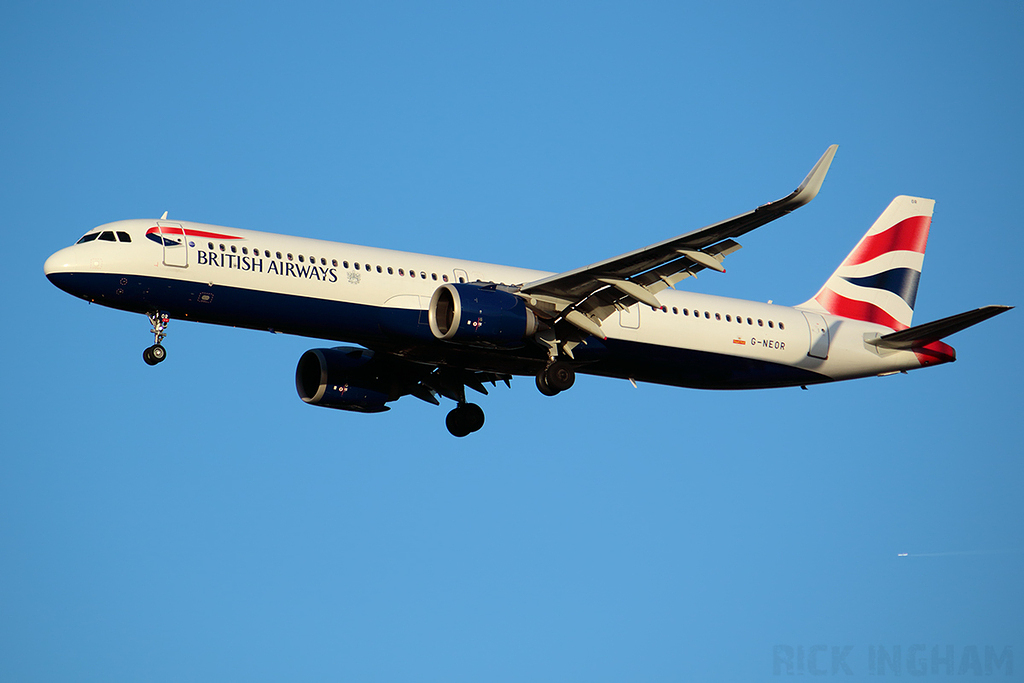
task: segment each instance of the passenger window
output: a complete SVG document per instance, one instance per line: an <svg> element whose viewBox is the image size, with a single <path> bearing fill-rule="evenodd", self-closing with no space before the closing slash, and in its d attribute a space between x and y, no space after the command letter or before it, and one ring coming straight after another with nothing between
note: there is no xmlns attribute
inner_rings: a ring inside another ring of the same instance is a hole
<svg viewBox="0 0 1024 683"><path fill-rule="evenodd" d="M116 241L113 231L105 231L99 234L99 239L103 241L108 241L112 242Z"/></svg>
<svg viewBox="0 0 1024 683"><path fill-rule="evenodd" d="M326 264L326 259L322 257L321 258L321 265L325 266ZM335 264L336 266L336 263Z"/></svg>
<svg viewBox="0 0 1024 683"><path fill-rule="evenodd" d="M304 258L302 254L298 255L298 259L300 263L304 262Z"/></svg>
<svg viewBox="0 0 1024 683"><path fill-rule="evenodd" d="M427 279L427 276L425 272L421 271L420 274L421 279Z"/></svg>
<svg viewBox="0 0 1024 683"><path fill-rule="evenodd" d="M721 317L720 313L715 312L715 318L717 321L721 321Z"/></svg>
<svg viewBox="0 0 1024 683"><path fill-rule="evenodd" d="M276 252L276 258L278 259L282 259L282 253L280 252Z"/></svg>
<svg viewBox="0 0 1024 683"><path fill-rule="evenodd" d="M333 267L337 267L338 266L338 262L336 259L332 259L332 265Z"/></svg>
<svg viewBox="0 0 1024 683"><path fill-rule="evenodd" d="M76 244L80 244L92 241L97 239L100 233L89 233L80 238Z"/></svg>
<svg viewBox="0 0 1024 683"><path fill-rule="evenodd" d="M379 264L377 267L376 265L376 270L378 273L382 273L382 268Z"/></svg>
<svg viewBox="0 0 1024 683"><path fill-rule="evenodd" d="M726 317L726 321L728 322L732 322L732 318L731 315L727 314Z"/></svg>
<svg viewBox="0 0 1024 683"><path fill-rule="evenodd" d="M762 319L758 319L758 326L764 327L764 323Z"/></svg>
<svg viewBox="0 0 1024 683"><path fill-rule="evenodd" d="M232 245L231 248L231 252L233 253L237 253L237 247L234 245Z"/></svg>
<svg viewBox="0 0 1024 683"><path fill-rule="evenodd" d="M768 323L769 328L774 328L774 324L773 321L769 320Z"/></svg>
<svg viewBox="0 0 1024 683"><path fill-rule="evenodd" d="M394 273L394 272L393 268L389 266L387 269L387 271L389 275L393 275Z"/></svg>
<svg viewBox="0 0 1024 683"><path fill-rule="evenodd" d="M404 273L404 269L400 268L398 269L398 273L400 276L404 276L405 272Z"/></svg>
<svg viewBox="0 0 1024 683"><path fill-rule="evenodd" d="M208 242L208 246L209 250L214 250L215 248L213 243L212 242Z"/></svg>
<svg viewBox="0 0 1024 683"><path fill-rule="evenodd" d="M353 264L355 270L360 270L360 264L357 262Z"/></svg>
<svg viewBox="0 0 1024 683"><path fill-rule="evenodd" d="M294 260L293 257L294 256L290 253L287 253L286 255L288 260L290 261Z"/></svg>
<svg viewBox="0 0 1024 683"><path fill-rule="evenodd" d="M445 274L443 274L442 277L443 281L447 283L449 280L448 276Z"/></svg>
<svg viewBox="0 0 1024 683"><path fill-rule="evenodd" d="M673 307L673 313L674 315L678 315L679 311L680 310L676 307Z"/></svg>
<svg viewBox="0 0 1024 683"><path fill-rule="evenodd" d="M309 257L309 261L311 264L315 264L316 262L316 257L311 256Z"/></svg>
<svg viewBox="0 0 1024 683"><path fill-rule="evenodd" d="M689 310L686 308L683 309L683 314L684 316L688 316L689 314Z"/></svg>
<svg viewBox="0 0 1024 683"><path fill-rule="evenodd" d="M244 255L248 254L248 252L247 247L242 246L242 254Z"/></svg>
<svg viewBox="0 0 1024 683"><path fill-rule="evenodd" d="M706 319L710 319L710 313L707 311L704 312L704 316Z"/></svg>
<svg viewBox="0 0 1024 683"><path fill-rule="evenodd" d="M779 329L781 330L785 330L784 325L781 321L779 324Z"/></svg>
<svg viewBox="0 0 1024 683"><path fill-rule="evenodd" d="M753 323L752 319L748 317L746 320L747 324L749 325L753 325Z"/></svg>
<svg viewBox="0 0 1024 683"><path fill-rule="evenodd" d="M347 261L343 261L342 264L343 268L347 269L349 268L349 264Z"/></svg>
<svg viewBox="0 0 1024 683"><path fill-rule="evenodd" d="M436 281L438 280L438 277L436 273L432 273L431 275L433 280Z"/></svg>
<svg viewBox="0 0 1024 683"><path fill-rule="evenodd" d="M700 315L699 311L695 309L693 312L694 317L699 318L700 316Z"/></svg>
<svg viewBox="0 0 1024 683"><path fill-rule="evenodd" d="M132 242L130 236L127 232L119 231L116 233L120 242L128 243Z"/></svg>

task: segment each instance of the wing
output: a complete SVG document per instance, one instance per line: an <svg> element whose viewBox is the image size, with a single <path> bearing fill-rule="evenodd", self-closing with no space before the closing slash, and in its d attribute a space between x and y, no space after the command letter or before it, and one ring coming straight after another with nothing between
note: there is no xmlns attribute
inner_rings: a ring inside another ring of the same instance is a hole
<svg viewBox="0 0 1024 683"><path fill-rule="evenodd" d="M615 311L640 303L661 307L655 294L708 267L723 272L721 263L725 256L741 248L733 239L787 214L811 201L818 193L839 145L831 145L796 190L782 199L762 205L752 211L686 234L594 264L524 284L519 291L537 312L550 319L563 319L583 331L604 338L599 324Z"/></svg>

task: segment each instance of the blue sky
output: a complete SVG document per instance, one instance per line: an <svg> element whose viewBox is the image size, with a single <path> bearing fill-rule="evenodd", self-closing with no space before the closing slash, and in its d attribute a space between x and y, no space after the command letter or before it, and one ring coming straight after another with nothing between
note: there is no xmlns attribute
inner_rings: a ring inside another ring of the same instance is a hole
<svg viewBox="0 0 1024 683"><path fill-rule="evenodd" d="M841 146L822 192L811 205L746 237L724 276L710 273L689 286L700 291L794 305L810 297L895 194L917 194L938 200L914 321L924 322L989 303L1020 304L1023 9L1020 3L738 4L688 8L677 3L290 4L186 3L20 3L7 7L0 31L0 196L5 239L0 532L0 680L364 680L479 681L773 680L774 647L853 646L846 661L857 678L869 676L869 647L955 646L957 662L969 647L1024 648L1024 518L1021 507L1021 315L1017 310L953 337L958 363L906 375L797 390L712 393L582 377L571 392L545 399L526 377L481 399L488 420L483 432L458 441L444 431L444 410L407 398L387 414L364 416L308 407L295 396L292 372L300 354L321 342L178 322L170 327L168 363L150 369L140 357L151 338L144 318L85 304L53 288L42 275L43 260L93 226L120 218L170 217L564 271L738 214L790 192L831 142ZM898 552L958 554L897 558Z"/></svg>

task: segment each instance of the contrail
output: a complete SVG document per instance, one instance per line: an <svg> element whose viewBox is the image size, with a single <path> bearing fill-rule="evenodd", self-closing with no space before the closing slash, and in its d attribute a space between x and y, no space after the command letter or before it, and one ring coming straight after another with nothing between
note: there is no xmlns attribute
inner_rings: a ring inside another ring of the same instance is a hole
<svg viewBox="0 0 1024 683"><path fill-rule="evenodd" d="M968 550L964 551L950 551L926 553L898 553L897 557L930 557L953 556L986 555L994 555L1005 554L1020 551L1006 550Z"/></svg>

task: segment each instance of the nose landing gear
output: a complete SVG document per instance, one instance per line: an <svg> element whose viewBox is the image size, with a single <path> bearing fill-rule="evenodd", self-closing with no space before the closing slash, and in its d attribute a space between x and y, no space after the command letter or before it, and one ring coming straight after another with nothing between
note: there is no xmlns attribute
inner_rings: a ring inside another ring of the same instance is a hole
<svg viewBox="0 0 1024 683"><path fill-rule="evenodd" d="M152 325L151 332L154 334L155 344L143 351L143 358L146 363L151 366L155 365L166 359L167 352L161 343L167 335L165 331L170 322L169 314L161 312L154 312L147 314Z"/></svg>

